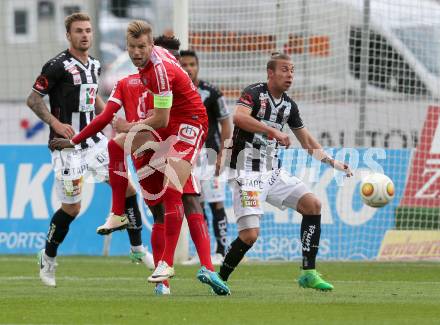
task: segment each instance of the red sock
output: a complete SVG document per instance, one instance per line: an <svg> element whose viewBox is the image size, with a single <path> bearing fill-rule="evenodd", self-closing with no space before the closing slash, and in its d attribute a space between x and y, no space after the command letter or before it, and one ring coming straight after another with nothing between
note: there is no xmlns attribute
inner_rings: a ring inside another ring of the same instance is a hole
<svg viewBox="0 0 440 325"><path fill-rule="evenodd" d="M215 271L211 261L210 250L210 238L208 230L203 214L192 214L187 216L187 220L190 234L196 248L200 261L201 265L206 267L209 271Z"/></svg>
<svg viewBox="0 0 440 325"><path fill-rule="evenodd" d="M172 188L168 188L164 194L163 199L165 214L164 213L165 235L165 246L163 255L161 259L165 261L169 266L173 266L174 255L180 233L184 213L183 212L183 206L181 198L182 194L178 191Z"/></svg>
<svg viewBox="0 0 440 325"><path fill-rule="evenodd" d="M152 228L151 239L152 250L155 266L157 266L163 254L164 249L165 245L165 228L164 224L159 224L155 223ZM162 282L169 288L169 284L168 280L166 280Z"/></svg>
<svg viewBox="0 0 440 325"><path fill-rule="evenodd" d="M124 214L125 208L125 197L126 191L128 184L128 179L125 162L124 151L113 139L108 142L109 162L109 182L112 189L112 207L111 211L116 215L120 215Z"/></svg>

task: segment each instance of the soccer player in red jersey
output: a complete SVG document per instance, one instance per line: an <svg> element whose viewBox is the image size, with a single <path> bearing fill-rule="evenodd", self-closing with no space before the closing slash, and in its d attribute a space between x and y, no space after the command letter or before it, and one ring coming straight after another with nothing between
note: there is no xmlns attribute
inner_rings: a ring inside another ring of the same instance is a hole
<svg viewBox="0 0 440 325"><path fill-rule="evenodd" d="M149 281L157 283L174 276L173 260L183 218L182 192L191 174L192 165L204 141L207 127L207 114L194 85L170 52L153 45L151 26L142 21L133 21L127 28L127 45L130 57L135 65L140 67L140 77L144 87L141 97L128 95L131 99L136 98L138 102L137 109L131 112L139 115L135 117L127 115L127 121L116 117L113 123L115 130L122 133L109 142L110 166L110 182L113 192L113 202L112 213L103 227L110 229L118 227L121 193L126 185L125 155L123 147L126 147L129 153L135 153L145 141L151 146L152 140L163 140L154 153L148 152L134 159L134 163L138 170L145 164L144 174L140 176L142 187L149 189L146 197L148 205L155 205L162 201L165 213L165 229L163 255ZM209 237L202 214L188 217L190 232L200 256L202 266L197 275L199 280L210 285L216 294L229 294L229 289L213 270L210 258ZM110 100L104 112L102 127L110 121L112 114L124 103ZM151 174L156 175L155 168L161 173L164 182L159 182L157 177L152 178ZM149 115L147 107L155 107ZM140 85L139 81L132 81L133 84ZM73 138L72 142L76 142L80 138ZM97 131L95 128L88 136ZM111 98L116 98L114 92ZM146 129L154 132L145 132Z"/></svg>

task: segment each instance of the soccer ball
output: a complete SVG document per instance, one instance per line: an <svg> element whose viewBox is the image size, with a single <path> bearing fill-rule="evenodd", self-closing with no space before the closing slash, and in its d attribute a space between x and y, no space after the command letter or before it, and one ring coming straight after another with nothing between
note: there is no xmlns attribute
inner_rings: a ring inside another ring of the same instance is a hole
<svg viewBox="0 0 440 325"><path fill-rule="evenodd" d="M360 188L360 194L364 203L369 206L377 208L382 207L389 203L394 197L395 192L394 185L391 179L384 174L376 173L372 173L367 176L361 181Z"/></svg>

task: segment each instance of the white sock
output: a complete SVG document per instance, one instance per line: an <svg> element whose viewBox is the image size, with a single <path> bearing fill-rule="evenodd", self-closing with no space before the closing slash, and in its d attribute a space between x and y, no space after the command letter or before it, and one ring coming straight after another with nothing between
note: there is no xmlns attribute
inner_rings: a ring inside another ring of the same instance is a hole
<svg viewBox="0 0 440 325"><path fill-rule="evenodd" d="M145 252L145 250L143 246L144 245L139 245L141 246L131 246L131 251L134 252Z"/></svg>
<svg viewBox="0 0 440 325"><path fill-rule="evenodd" d="M54 263L56 258L57 257L49 257L44 251L44 258L51 263Z"/></svg>

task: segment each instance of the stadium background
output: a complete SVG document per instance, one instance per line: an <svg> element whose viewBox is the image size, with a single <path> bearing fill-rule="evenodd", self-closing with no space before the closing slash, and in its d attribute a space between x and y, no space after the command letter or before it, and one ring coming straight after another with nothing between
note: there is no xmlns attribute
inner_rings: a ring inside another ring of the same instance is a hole
<svg viewBox="0 0 440 325"><path fill-rule="evenodd" d="M323 202L323 226L320 259L376 259L384 234L389 230L439 230L440 129L438 125L440 110L440 3L435 1L379 0L364 1L358 0L237 1L189 0L188 5L188 45L200 55L200 77L218 85L226 95L231 108L241 89L251 83L265 80L265 62L272 51L281 50L292 55L295 66L295 81L290 93L297 102L306 125L324 146L336 156L344 158L355 168L355 179L345 181L331 170L312 161L300 150L286 150L283 155L284 167L305 179ZM117 1L69 0L56 1L24 0L5 0L0 2L1 31L0 68L0 254L31 254L43 247L49 219L59 204L54 194L49 152L46 147L48 128L33 115L24 102L44 62L67 47L62 19L70 12L80 10L90 13L94 19L95 39L92 54L100 59L104 65L100 88L102 96L106 96L116 80L133 69L123 54L125 26L133 18L147 19L153 24L156 35L172 30L174 25L171 13L178 1L121 0ZM107 185L87 184L80 219L72 225L70 234L60 249L60 254L123 255L130 249L125 233L113 234L108 251L104 252L104 240L94 232L107 214L110 206L110 193ZM262 260L297 259L301 256L299 238L300 217L292 211L279 211L269 207L263 221L261 237L248 256ZM397 190L395 199L384 209L372 209L362 204L358 192L362 174L372 169L385 172L394 181ZM230 221L229 238L236 237L236 231L229 194L225 203ZM149 243L151 218L144 208L144 243ZM186 15L175 15L179 21ZM181 30L174 30L180 36Z"/></svg>

